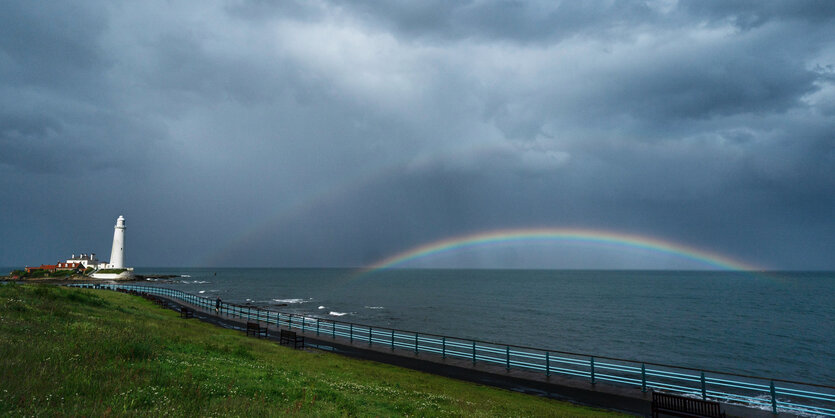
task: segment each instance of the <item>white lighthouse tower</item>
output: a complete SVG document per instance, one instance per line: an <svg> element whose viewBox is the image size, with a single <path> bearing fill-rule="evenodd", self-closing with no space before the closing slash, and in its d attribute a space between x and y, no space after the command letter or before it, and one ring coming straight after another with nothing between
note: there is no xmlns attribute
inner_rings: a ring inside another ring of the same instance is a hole
<svg viewBox="0 0 835 418"><path fill-rule="evenodd" d="M133 278L133 268L125 267L124 257L125 223L125 217L120 215L117 219L114 229L114 233L110 261L106 263L103 262L98 264L96 269L90 276L97 279L111 279L116 280Z"/></svg>
<svg viewBox="0 0 835 418"><path fill-rule="evenodd" d="M108 268L120 269L124 268L124 243L126 226L125 225L125 218L120 215L117 220L114 229L114 234L110 259Z"/></svg>

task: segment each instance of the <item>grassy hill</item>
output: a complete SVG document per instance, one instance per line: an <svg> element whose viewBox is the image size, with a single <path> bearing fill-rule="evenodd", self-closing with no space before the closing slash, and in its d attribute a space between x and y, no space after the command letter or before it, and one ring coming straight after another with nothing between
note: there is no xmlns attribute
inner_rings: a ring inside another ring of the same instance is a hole
<svg viewBox="0 0 835 418"><path fill-rule="evenodd" d="M55 286L6 284L0 288L0 415L98 415L249 416L289 414L325 416L617 416L610 412L580 407L561 402L478 385L371 362L347 358L323 352L295 351L268 341L245 337L242 333L179 317L172 311L159 308L142 299L114 292L61 288Z"/></svg>

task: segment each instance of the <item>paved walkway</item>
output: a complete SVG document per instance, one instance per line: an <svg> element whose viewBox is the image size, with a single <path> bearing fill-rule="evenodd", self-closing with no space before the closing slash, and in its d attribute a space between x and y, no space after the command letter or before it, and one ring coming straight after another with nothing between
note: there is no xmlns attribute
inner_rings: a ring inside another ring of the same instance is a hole
<svg viewBox="0 0 835 418"><path fill-rule="evenodd" d="M316 335L316 330L303 332L294 328L295 333L305 336L305 348L323 350L355 358L370 360L452 378L565 401L577 404L618 411L641 416L651 416L651 391L643 392L637 388L600 383L592 384L586 379L555 375L548 377L543 374L513 369L508 371L505 367L479 362L474 365L470 361L426 353L415 354L412 350L371 345L367 342L329 335ZM245 332L247 319L234 318L205 311L196 306L179 301L161 297L167 301L167 307L171 309L187 306L195 311L195 318L212 324ZM792 417L796 415L781 413L776 415L768 411L727 404L723 404L723 409L729 417L756 417L771 418ZM268 339L278 342L278 327L269 324Z"/></svg>

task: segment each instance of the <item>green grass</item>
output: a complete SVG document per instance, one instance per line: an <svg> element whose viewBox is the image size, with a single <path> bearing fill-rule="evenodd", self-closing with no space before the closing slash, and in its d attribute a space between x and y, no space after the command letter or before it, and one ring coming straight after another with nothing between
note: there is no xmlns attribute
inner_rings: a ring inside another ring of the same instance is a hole
<svg viewBox="0 0 835 418"><path fill-rule="evenodd" d="M15 270L10 273L10 276L16 276L22 279L29 279L52 278L65 278L72 275L77 273L73 270L58 270L54 271L42 270L35 270L29 273L23 270Z"/></svg>
<svg viewBox="0 0 835 418"><path fill-rule="evenodd" d="M82 415L267 416L289 414L324 416L614 416L618 414L464 382L372 362L357 360L322 352L295 351L268 341L245 337L242 333L191 320L180 319L173 311L161 309L142 299L115 292L60 288L53 285L0 285L0 415Z"/></svg>

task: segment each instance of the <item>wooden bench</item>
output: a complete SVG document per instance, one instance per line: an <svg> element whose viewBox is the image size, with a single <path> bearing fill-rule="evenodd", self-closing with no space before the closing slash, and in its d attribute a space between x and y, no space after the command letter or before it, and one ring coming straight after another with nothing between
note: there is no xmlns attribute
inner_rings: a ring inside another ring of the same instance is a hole
<svg viewBox="0 0 835 418"><path fill-rule="evenodd" d="M292 343L294 349L304 348L304 337L296 334L296 332L292 331L284 330L280 330L280 344L284 345Z"/></svg>
<svg viewBox="0 0 835 418"><path fill-rule="evenodd" d="M719 402L704 400L657 392L653 392L652 397L652 417L657 418L660 414L684 417L698 417L725 418L725 413L721 412Z"/></svg>
<svg viewBox="0 0 835 418"><path fill-rule="evenodd" d="M194 316L194 312L192 309L185 307L181 307L180 310L180 314L181 318L187 318L185 319L193 318Z"/></svg>
<svg viewBox="0 0 835 418"><path fill-rule="evenodd" d="M154 295L146 294L141 295L146 299L160 306L164 306L164 302L165 303L163 299Z"/></svg>
<svg viewBox="0 0 835 418"><path fill-rule="evenodd" d="M268 329L255 322L247 322L246 332L246 336L253 335L259 338L268 338Z"/></svg>

